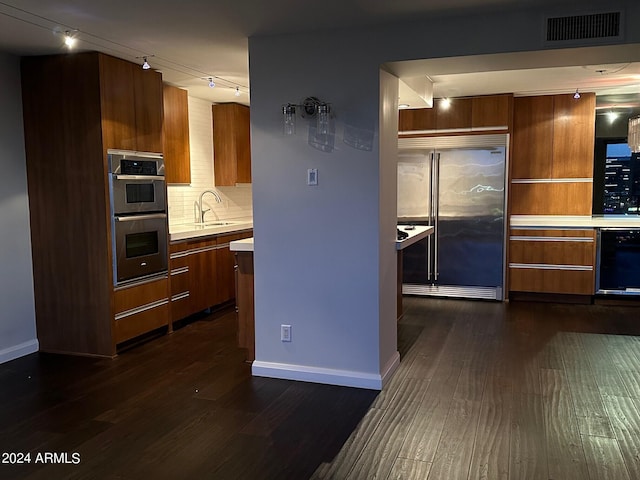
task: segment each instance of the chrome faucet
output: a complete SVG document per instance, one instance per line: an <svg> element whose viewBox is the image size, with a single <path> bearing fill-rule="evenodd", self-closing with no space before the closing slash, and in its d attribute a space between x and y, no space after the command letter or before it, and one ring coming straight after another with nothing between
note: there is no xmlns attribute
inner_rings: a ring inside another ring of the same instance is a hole
<svg viewBox="0 0 640 480"><path fill-rule="evenodd" d="M200 214L200 223L204 223L204 217L206 212L210 210L211 209L207 209L203 210L203 198L206 193L208 193L212 194L215 198L217 203L221 203L223 201L220 197L215 191L211 190L204 190L200 195L198 205L198 210Z"/></svg>

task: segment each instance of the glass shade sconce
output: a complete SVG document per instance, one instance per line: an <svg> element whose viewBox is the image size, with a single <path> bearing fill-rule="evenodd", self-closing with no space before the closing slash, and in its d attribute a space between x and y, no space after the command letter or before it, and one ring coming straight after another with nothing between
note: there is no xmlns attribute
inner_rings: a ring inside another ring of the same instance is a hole
<svg viewBox="0 0 640 480"><path fill-rule="evenodd" d="M314 97L308 97L300 104L295 104L289 103L282 106L284 135L292 135L296 133L296 113L299 111L302 117L308 118L316 120L316 133L320 135L326 135L330 133L330 120L332 111L329 103L324 102Z"/></svg>
<svg viewBox="0 0 640 480"><path fill-rule="evenodd" d="M288 104L283 107L284 135L294 135L296 131L296 105Z"/></svg>

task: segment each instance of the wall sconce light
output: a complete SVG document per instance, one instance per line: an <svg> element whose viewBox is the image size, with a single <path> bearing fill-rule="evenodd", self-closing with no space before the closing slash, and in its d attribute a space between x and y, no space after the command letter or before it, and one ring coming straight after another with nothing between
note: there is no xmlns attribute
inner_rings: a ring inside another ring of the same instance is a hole
<svg viewBox="0 0 640 480"><path fill-rule="evenodd" d="M633 153L637 153L640 152L640 116L629 119L628 126L628 144Z"/></svg>
<svg viewBox="0 0 640 480"><path fill-rule="evenodd" d="M284 135L290 135L295 134L295 127L297 107L301 112L301 117L316 118L316 133L320 135L325 135L329 133L330 129L330 121L332 110L330 104L322 101L314 97L308 97L300 104L294 104L288 103L282 107L284 127Z"/></svg>
<svg viewBox="0 0 640 480"><path fill-rule="evenodd" d="M295 134L296 126L296 120L295 116L296 112L296 105L290 104L286 104L288 105L283 106L284 128L284 135L291 135Z"/></svg>

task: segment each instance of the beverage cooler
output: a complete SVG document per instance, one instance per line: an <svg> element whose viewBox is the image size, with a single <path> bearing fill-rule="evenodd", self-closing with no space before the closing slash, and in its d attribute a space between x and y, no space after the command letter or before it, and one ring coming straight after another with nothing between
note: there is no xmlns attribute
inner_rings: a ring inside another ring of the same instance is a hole
<svg viewBox="0 0 640 480"><path fill-rule="evenodd" d="M611 228L600 228L598 232L598 248L596 288L596 294L636 295L640 295L640 229L636 228L631 229Z"/></svg>

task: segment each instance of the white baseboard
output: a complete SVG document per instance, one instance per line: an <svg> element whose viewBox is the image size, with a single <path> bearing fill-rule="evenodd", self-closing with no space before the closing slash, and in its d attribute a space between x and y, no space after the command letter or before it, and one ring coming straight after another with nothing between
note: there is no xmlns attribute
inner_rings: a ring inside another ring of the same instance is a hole
<svg viewBox="0 0 640 480"><path fill-rule="evenodd" d="M39 351L39 343L37 339L35 339L17 345L0 350L0 364L13 360L18 358Z"/></svg>
<svg viewBox="0 0 640 480"><path fill-rule="evenodd" d="M254 361L252 365L252 375L256 376L309 382L377 390L381 390L388 381L399 364L399 355L397 352L388 363L382 374L383 375L352 371L287 364L271 362L258 361Z"/></svg>

